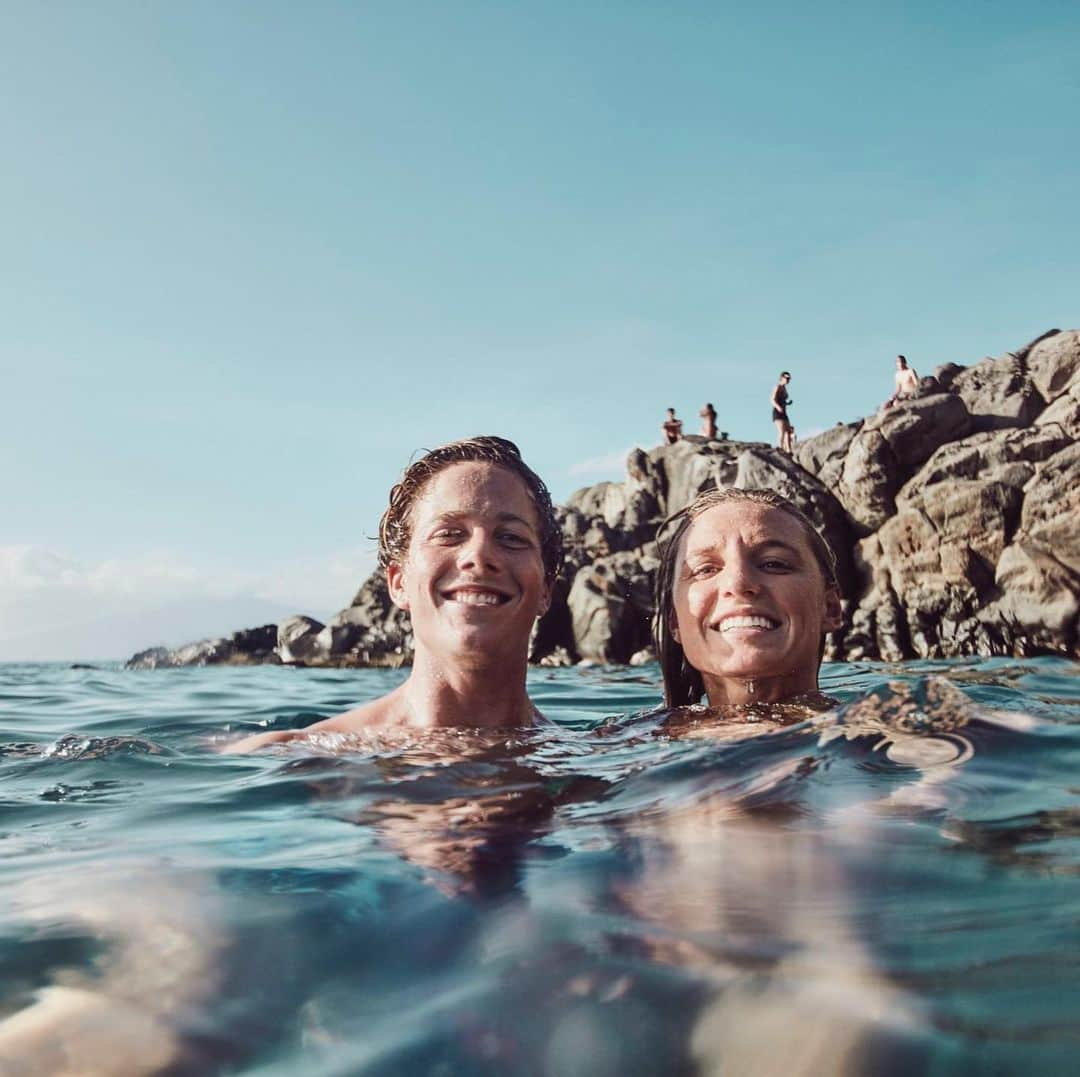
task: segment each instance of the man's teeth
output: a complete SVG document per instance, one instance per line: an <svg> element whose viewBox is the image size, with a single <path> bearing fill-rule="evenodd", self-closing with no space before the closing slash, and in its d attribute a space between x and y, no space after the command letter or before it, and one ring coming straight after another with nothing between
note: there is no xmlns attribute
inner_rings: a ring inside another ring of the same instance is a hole
<svg viewBox="0 0 1080 1077"><path fill-rule="evenodd" d="M458 591L451 594L452 601L465 604L476 605L499 605L503 600L503 596L492 592L466 591Z"/></svg>
<svg viewBox="0 0 1080 1077"><path fill-rule="evenodd" d="M756 628L771 629L776 627L776 623L770 619L762 616L740 616L727 618L720 622L719 629L722 633L733 629Z"/></svg>

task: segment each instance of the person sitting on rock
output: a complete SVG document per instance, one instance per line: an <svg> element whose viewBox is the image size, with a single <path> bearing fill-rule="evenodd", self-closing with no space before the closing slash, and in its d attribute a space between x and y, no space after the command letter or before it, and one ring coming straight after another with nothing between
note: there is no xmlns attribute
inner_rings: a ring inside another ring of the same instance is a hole
<svg viewBox="0 0 1080 1077"><path fill-rule="evenodd" d="M699 413L703 421L702 425L701 436L709 440L715 440L717 435L717 429L716 422L717 414L711 402L706 404Z"/></svg>
<svg viewBox="0 0 1080 1077"><path fill-rule="evenodd" d="M829 702L817 689L826 633L842 624L841 601L834 554L806 516L793 503L775 492L763 490L714 489L700 494L695 501L668 521L677 525L662 547L656 587L655 643L664 681L665 704L669 709L690 708L706 697L709 708L737 722L749 704L790 704L817 709Z"/></svg>
<svg viewBox="0 0 1080 1077"><path fill-rule="evenodd" d="M681 420L676 418L675 412L675 408L667 408L667 416L661 427L666 444L674 444L682 439L683 433L683 424Z"/></svg>
<svg viewBox="0 0 1080 1077"><path fill-rule="evenodd" d="M793 452L792 427L787 414L787 408L791 402L786 386L791 382L791 373L783 370L771 394L772 414L772 420L777 428L778 440L778 448L789 455Z"/></svg>
<svg viewBox="0 0 1080 1077"><path fill-rule="evenodd" d="M450 443L431 451L409 466L392 490L379 529L379 560L385 570L390 599L410 615L415 643L413 665L408 680L387 695L302 730L274 732L248 737L231 746L231 751L249 751L269 744L326 733L345 734L445 728L519 728L547 722L527 695L525 683L530 635L535 621L547 610L562 555L562 536L546 485L523 461L515 444L499 437L485 436Z"/></svg>
<svg viewBox="0 0 1080 1077"><path fill-rule="evenodd" d="M913 368L909 367L905 356L899 354L896 359L896 368L894 392L886 402L885 407L890 407L901 400L913 398L918 392L920 383L917 373Z"/></svg>

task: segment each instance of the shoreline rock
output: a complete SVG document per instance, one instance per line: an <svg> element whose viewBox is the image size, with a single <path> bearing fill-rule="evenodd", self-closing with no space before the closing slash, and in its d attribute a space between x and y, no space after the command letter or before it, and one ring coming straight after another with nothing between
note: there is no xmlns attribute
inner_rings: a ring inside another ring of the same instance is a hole
<svg viewBox="0 0 1080 1077"><path fill-rule="evenodd" d="M772 488L797 502L837 551L846 622L827 642L827 658L893 660L1001 655L1077 655L1080 584L1080 331L1051 330L1018 350L965 367L946 363L925 379L917 397L799 443L792 458L763 443L686 438L677 444L629 453L625 479L579 489L559 510L567 551L551 607L534 632L529 660L546 666L583 662L642 663L651 652L652 591L658 563L657 526L710 485ZM375 570L347 607L325 624L303 616L179 648L142 651L126 663L132 670L192 665L273 663L318 666L401 666L411 661L412 635L407 616L390 602L382 570Z"/></svg>

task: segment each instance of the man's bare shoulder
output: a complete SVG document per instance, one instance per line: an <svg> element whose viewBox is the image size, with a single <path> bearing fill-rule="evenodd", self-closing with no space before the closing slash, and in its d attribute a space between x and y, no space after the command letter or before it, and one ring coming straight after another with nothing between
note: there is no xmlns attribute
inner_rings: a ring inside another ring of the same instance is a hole
<svg viewBox="0 0 1080 1077"><path fill-rule="evenodd" d="M407 718L399 689L385 696L338 715L325 719L303 729L279 731L252 735L225 746L224 752L246 754L271 745L307 740L320 734L352 734L384 728L400 724Z"/></svg>

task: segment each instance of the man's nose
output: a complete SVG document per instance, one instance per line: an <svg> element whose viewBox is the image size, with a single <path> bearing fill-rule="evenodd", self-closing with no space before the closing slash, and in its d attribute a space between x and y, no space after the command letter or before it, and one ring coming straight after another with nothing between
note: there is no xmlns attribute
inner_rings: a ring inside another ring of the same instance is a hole
<svg viewBox="0 0 1080 1077"><path fill-rule="evenodd" d="M459 567L466 568L491 570L499 568L498 546L493 536L482 529L475 529L459 548Z"/></svg>

